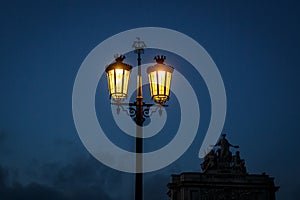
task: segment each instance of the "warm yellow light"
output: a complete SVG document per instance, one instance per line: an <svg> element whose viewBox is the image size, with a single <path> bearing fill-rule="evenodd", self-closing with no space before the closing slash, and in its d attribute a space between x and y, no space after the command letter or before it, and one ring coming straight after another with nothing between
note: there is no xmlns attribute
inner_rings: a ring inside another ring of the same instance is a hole
<svg viewBox="0 0 300 200"><path fill-rule="evenodd" d="M149 80L151 95L152 99L156 102L161 104L168 100L170 95L170 89L173 69L173 67L163 64L163 60L166 58L162 56L163 57L156 57L156 59L158 63L156 65L148 67L147 71Z"/></svg>
<svg viewBox="0 0 300 200"><path fill-rule="evenodd" d="M121 62L126 58L121 56L122 57L117 58L115 63L110 64L106 69L107 76L108 82L108 86L110 97L111 98L116 101L121 101L127 97L129 79L130 77L130 72L132 68L131 66Z"/></svg>

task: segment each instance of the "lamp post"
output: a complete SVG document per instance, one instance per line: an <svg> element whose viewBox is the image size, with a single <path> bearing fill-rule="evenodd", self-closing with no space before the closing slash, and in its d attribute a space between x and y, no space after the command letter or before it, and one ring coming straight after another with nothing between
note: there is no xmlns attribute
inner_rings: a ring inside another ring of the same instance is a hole
<svg viewBox="0 0 300 200"><path fill-rule="evenodd" d="M165 56L157 56L154 58L158 64L148 67L147 70L150 86L151 96L155 103L151 104L145 103L143 99L141 65L141 54L144 54L145 43L138 38L133 45L134 51L137 55L138 66L137 81L137 92L135 101L128 103L121 103L127 97L128 87L132 66L122 62L126 56L120 56L116 58L115 62L107 66L106 69L110 97L116 103L112 103L118 106L117 112L120 112L120 106L129 106L129 113L136 123L136 163L135 186L135 200L143 200L143 175L142 171L143 165L143 128L143 124L146 118L150 116L150 107L157 106L161 109L162 106L166 106L165 103L169 98L172 75L174 69L171 66L164 64Z"/></svg>

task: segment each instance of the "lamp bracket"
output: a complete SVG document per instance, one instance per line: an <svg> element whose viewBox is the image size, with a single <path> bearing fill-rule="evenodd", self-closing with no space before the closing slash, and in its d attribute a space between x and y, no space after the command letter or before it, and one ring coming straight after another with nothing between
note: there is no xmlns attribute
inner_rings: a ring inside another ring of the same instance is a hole
<svg viewBox="0 0 300 200"><path fill-rule="evenodd" d="M122 111L126 113L126 114L136 121L137 111L137 106L142 106L142 113L143 121L147 118L151 117L154 112L155 114L158 110L158 112L161 117L162 113L162 107L168 107L168 105L164 104L149 104L145 103L141 105L137 105L137 103L135 102L123 103L119 102L111 103L112 104L117 106L117 114L119 114L121 110ZM127 109L125 108L126 106L127 108Z"/></svg>

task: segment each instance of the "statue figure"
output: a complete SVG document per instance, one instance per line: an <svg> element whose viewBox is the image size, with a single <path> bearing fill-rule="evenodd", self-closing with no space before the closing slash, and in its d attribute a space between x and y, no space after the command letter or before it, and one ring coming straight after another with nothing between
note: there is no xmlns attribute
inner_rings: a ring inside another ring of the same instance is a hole
<svg viewBox="0 0 300 200"><path fill-rule="evenodd" d="M219 149L221 148L217 149L216 153L217 151L217 159L219 163L221 160L221 149Z"/></svg>
<svg viewBox="0 0 300 200"><path fill-rule="evenodd" d="M239 170L244 173L246 173L246 170L245 163L244 159L241 159L240 157L240 153L241 152L237 151L235 156L233 156L233 166L234 168Z"/></svg>
<svg viewBox="0 0 300 200"><path fill-rule="evenodd" d="M233 157L233 161L235 166L238 166L241 162L242 161L240 157L240 152L238 151L236 151L236 155L234 156Z"/></svg>
<svg viewBox="0 0 300 200"><path fill-rule="evenodd" d="M213 149L204 157L204 161L201 165L201 167L204 172L208 169L213 168L216 164L216 155Z"/></svg>
<svg viewBox="0 0 300 200"><path fill-rule="evenodd" d="M239 146L230 144L228 140L226 138L226 134L222 134L221 138L219 140L215 145L211 145L211 147L215 147L218 146L220 147L216 149L212 148L209 152L204 158L204 160L201 164L201 167L204 173L232 173L243 174L247 173L244 160L240 158L240 152L236 151L235 155L233 156L231 150L230 152L230 147L237 148L239 148Z"/></svg>
<svg viewBox="0 0 300 200"><path fill-rule="evenodd" d="M227 134L222 134L221 138L217 143L215 146L220 146L220 150L218 150L218 157L219 161L228 162L230 162L232 157L232 154L229 149L231 147L235 148L239 148L239 146L238 145L234 145L230 144L226 138L225 139L226 135Z"/></svg>

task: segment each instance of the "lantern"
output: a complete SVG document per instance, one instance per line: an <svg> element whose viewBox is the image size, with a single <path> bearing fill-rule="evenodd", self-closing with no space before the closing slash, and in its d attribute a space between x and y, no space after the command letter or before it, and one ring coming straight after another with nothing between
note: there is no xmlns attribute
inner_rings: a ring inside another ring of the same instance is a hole
<svg viewBox="0 0 300 200"><path fill-rule="evenodd" d="M154 59L156 60L157 64L153 66L148 67L147 71L149 80L151 95L152 99L156 102L160 104L162 104L169 99L170 94L170 90L172 75L174 68L163 63L166 57L164 56L156 56Z"/></svg>
<svg viewBox="0 0 300 200"><path fill-rule="evenodd" d="M105 72L106 70L108 81L108 86L110 97L111 98L115 101L119 102L123 100L127 97L129 78L130 80L130 72L132 68L133 67L129 65L122 62L125 58L125 56L121 56L117 58L116 58L114 63L111 64L107 66Z"/></svg>

